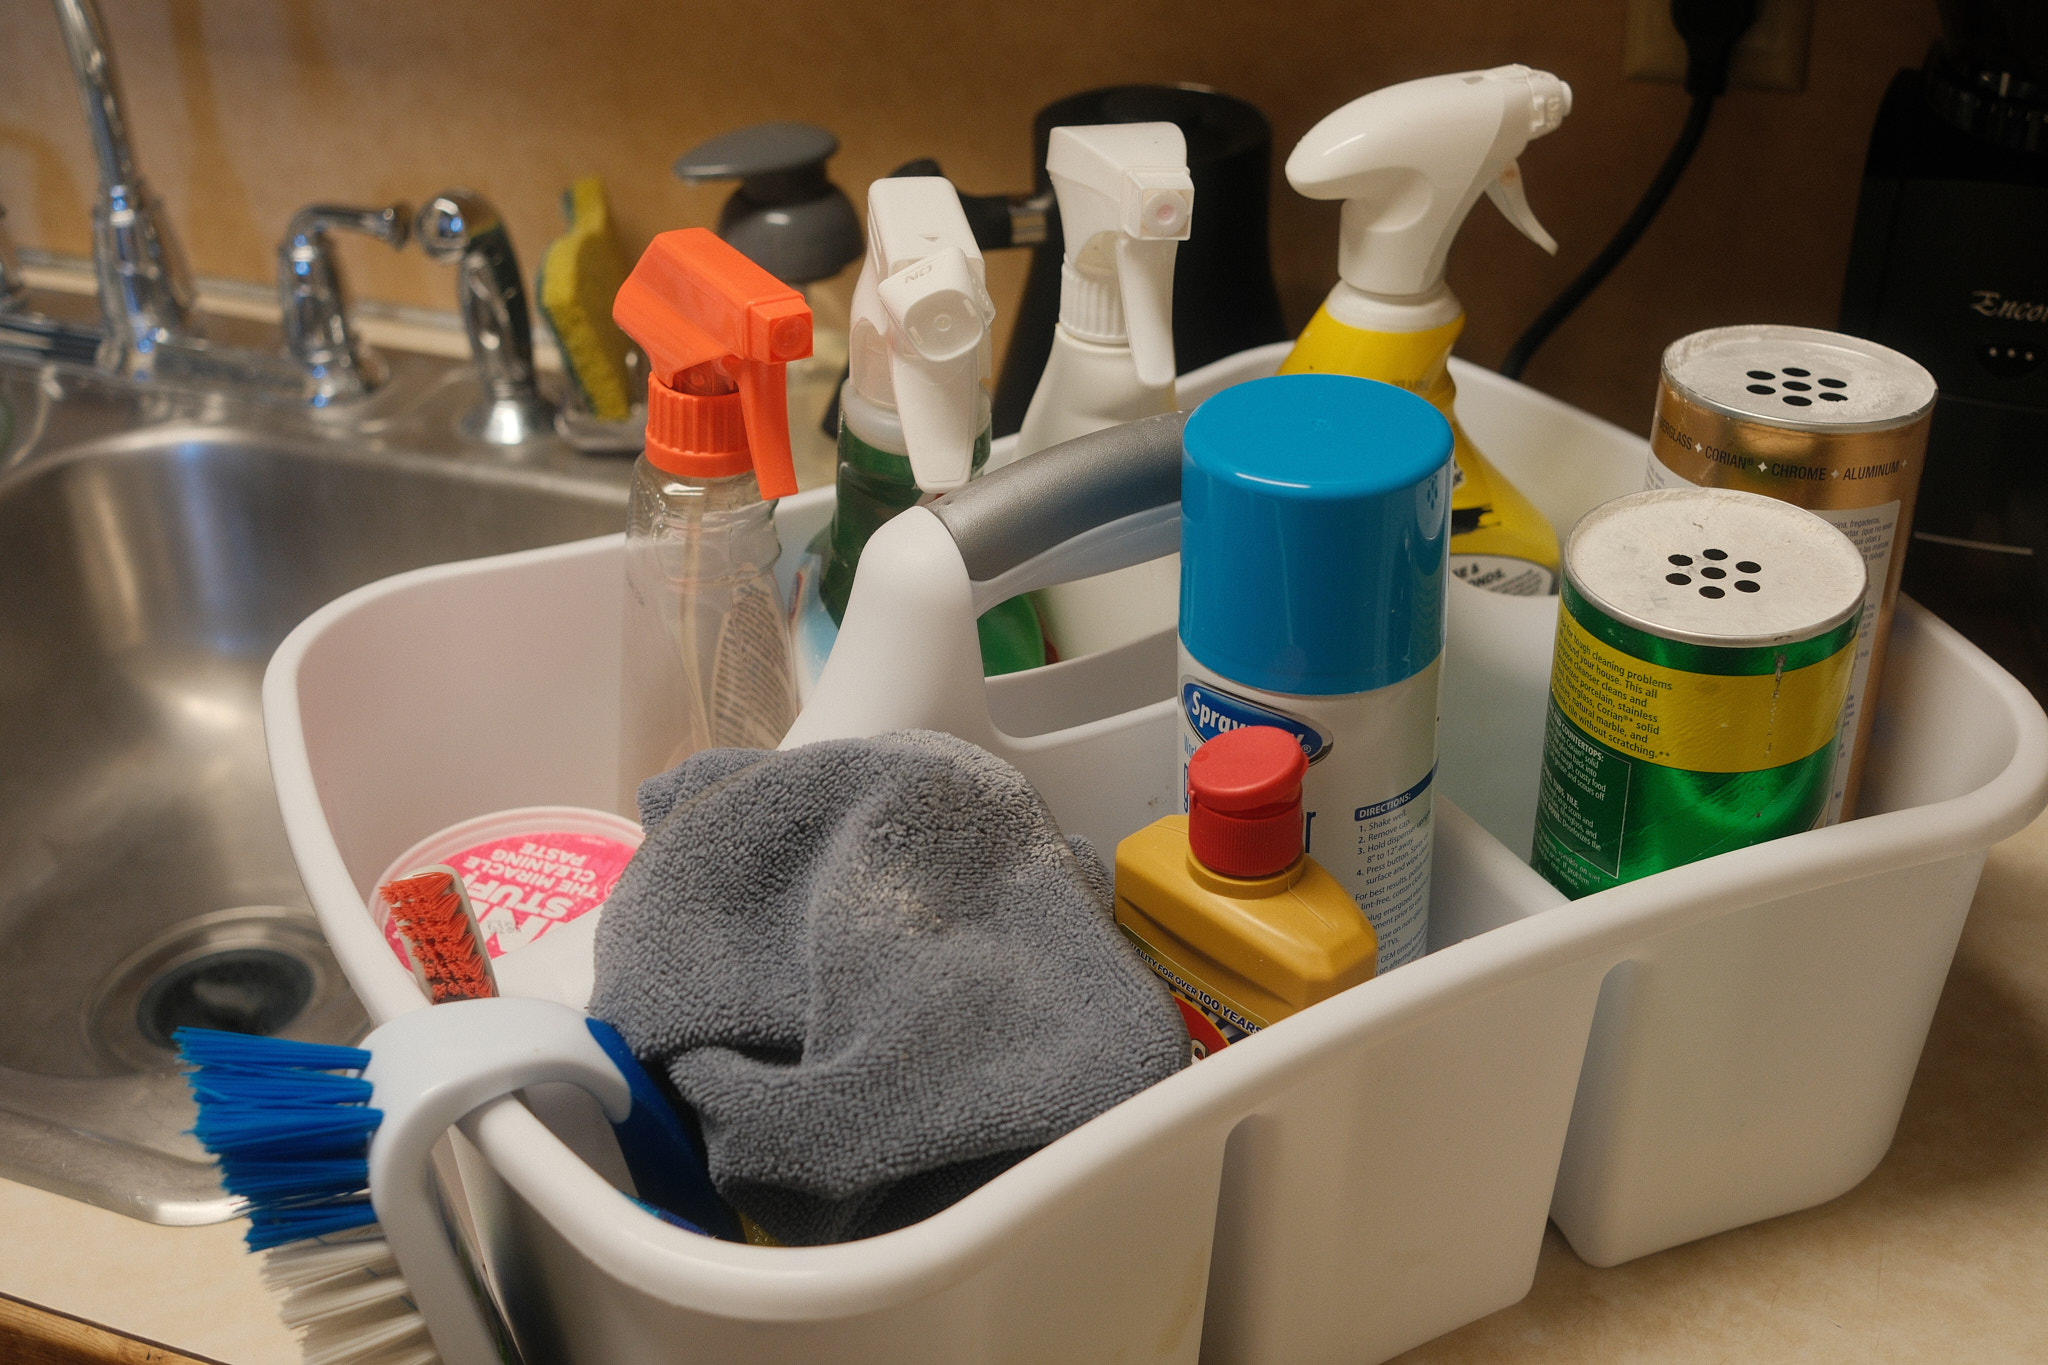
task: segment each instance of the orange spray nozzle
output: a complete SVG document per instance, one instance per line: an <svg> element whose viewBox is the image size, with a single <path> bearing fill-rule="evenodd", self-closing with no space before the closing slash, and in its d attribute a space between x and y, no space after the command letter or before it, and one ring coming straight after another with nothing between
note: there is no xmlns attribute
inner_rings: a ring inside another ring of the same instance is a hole
<svg viewBox="0 0 2048 1365"><path fill-rule="evenodd" d="M640 347L650 364L646 454L652 464L673 474L718 478L754 469L764 498L780 498L797 492L789 440L784 366L812 354L812 313L799 292L774 277L707 229L695 228L662 233L652 240L614 300L613 319Z"/></svg>

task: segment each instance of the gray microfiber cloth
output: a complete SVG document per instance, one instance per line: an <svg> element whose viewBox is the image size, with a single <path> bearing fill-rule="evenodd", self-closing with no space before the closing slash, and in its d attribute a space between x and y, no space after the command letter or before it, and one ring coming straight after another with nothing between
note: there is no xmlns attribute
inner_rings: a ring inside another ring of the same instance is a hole
<svg viewBox="0 0 2048 1365"><path fill-rule="evenodd" d="M819 742L788 751L705 750L639 788L645 842L608 898L596 939L593 1014L617 1027L637 1055L667 1075L701 1122L715 1187L772 1235L788 1244L822 1244L890 1232L945 1207L1038 1148L1189 1062L1187 1033L1170 996L1114 928L1109 881L1087 841L1063 839L1043 801L1014 767L972 744L938 732L904 731L873 738Z"/></svg>

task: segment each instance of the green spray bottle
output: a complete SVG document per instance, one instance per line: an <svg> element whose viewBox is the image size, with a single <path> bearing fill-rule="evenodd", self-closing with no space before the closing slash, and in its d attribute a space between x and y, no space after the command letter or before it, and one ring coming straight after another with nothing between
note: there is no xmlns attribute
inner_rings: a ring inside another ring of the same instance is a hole
<svg viewBox="0 0 2048 1365"><path fill-rule="evenodd" d="M960 487L984 466L990 450L990 405L984 382L990 374L992 304L986 290L983 261L951 183L941 177L902 177L878 180L869 188L866 260L853 299L849 375L842 392L836 511L800 567L794 596L792 642L799 689L805 697L825 664L847 604L861 552L874 531L890 518L929 497ZM985 673L990 676L1035 667L1047 662L1042 629L1029 599L1017 596L988 611L977 621Z"/></svg>

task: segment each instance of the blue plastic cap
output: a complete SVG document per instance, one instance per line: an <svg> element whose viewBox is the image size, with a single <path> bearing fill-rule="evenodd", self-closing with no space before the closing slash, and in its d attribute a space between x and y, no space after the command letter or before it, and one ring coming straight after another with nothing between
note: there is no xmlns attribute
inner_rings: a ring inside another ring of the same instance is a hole
<svg viewBox="0 0 2048 1365"><path fill-rule="evenodd" d="M1223 677L1262 690L1300 695L1338 695L1374 690L1411 677L1437 657L1443 645L1453 437L1446 418L1423 398L1385 383L1344 375L1298 374L1256 380L1224 390L1202 404L1185 423L1182 475L1181 639L1194 659Z"/></svg>

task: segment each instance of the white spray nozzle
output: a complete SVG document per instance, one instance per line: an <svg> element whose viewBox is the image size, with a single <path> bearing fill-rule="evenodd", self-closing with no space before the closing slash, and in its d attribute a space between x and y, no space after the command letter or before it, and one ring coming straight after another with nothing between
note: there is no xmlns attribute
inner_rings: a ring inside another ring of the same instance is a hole
<svg viewBox="0 0 2048 1365"><path fill-rule="evenodd" d="M1308 198L1343 199L1339 272L1346 284L1378 296L1407 297L1432 293L1441 283L1449 245L1482 191L1489 195L1512 224L1549 253L1557 246L1528 207L1517 158L1530 141L1556 129L1571 110L1571 88L1553 75L1517 64L1488 70L1435 76L1388 87L1354 100L1320 121L1296 146L1285 167L1290 184Z"/></svg>
<svg viewBox="0 0 2048 1365"><path fill-rule="evenodd" d="M851 385L865 400L896 411L916 483L927 493L943 493L963 486L971 474L973 452L984 421L983 380L990 374L990 328L995 312L986 288L983 260L951 183L941 177L906 177L877 180L869 188L866 260L856 288L851 313Z"/></svg>
<svg viewBox="0 0 2048 1365"><path fill-rule="evenodd" d="M1060 323L1080 339L1110 344L1127 343L1141 382L1161 388L1175 378L1171 302L1176 246L1191 235L1193 188L1186 164L1185 140L1177 125L1162 122L1054 128L1049 139L1047 169L1058 198L1066 250Z"/></svg>

